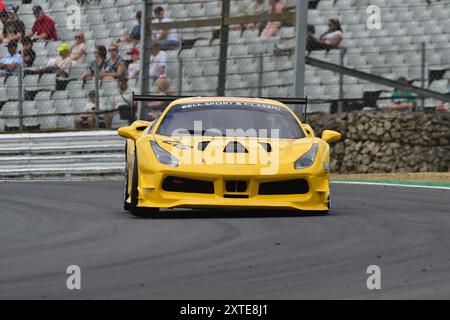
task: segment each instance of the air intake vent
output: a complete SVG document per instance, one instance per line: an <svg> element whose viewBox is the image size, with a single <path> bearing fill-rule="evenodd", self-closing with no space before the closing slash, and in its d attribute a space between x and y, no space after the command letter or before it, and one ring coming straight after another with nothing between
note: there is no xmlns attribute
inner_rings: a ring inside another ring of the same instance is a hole
<svg viewBox="0 0 450 320"><path fill-rule="evenodd" d="M234 141L236 142L230 142L226 147L224 151L226 153L248 153L248 151L240 142Z"/></svg>
<svg viewBox="0 0 450 320"><path fill-rule="evenodd" d="M225 186L226 192L233 193L237 193L235 192L242 193L247 191L248 183L245 181L226 181Z"/></svg>
<svg viewBox="0 0 450 320"><path fill-rule="evenodd" d="M265 183L261 183L259 189L259 195L284 195L301 194L305 194L309 192L309 186L307 181L303 179L299 179L297 180L293 180L274 182Z"/></svg>
<svg viewBox="0 0 450 320"><path fill-rule="evenodd" d="M175 177L168 177L164 179L163 186L163 190L171 192L192 193L214 194L214 186L213 182L207 181L195 180L183 178Z"/></svg>

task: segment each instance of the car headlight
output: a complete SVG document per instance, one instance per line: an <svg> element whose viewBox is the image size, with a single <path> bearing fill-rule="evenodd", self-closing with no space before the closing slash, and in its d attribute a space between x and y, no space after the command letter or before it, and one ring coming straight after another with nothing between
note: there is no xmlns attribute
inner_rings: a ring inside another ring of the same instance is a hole
<svg viewBox="0 0 450 320"><path fill-rule="evenodd" d="M155 141L151 141L151 146L154 153L160 163L166 165L173 167L178 167L179 163L178 159L177 159L171 154L158 145L159 144Z"/></svg>
<svg viewBox="0 0 450 320"><path fill-rule="evenodd" d="M310 150L299 158L294 164L295 169L299 170L300 169L305 169L310 167L313 165L316 158L319 147L320 146L316 143L315 143Z"/></svg>

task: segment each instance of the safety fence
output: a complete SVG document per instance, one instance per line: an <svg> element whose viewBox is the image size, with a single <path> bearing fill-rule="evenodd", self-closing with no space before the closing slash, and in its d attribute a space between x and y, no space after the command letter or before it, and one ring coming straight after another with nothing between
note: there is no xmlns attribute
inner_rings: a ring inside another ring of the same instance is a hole
<svg viewBox="0 0 450 320"><path fill-rule="evenodd" d="M109 176L124 173L124 141L118 137L116 131L94 131L92 132L84 132L37 134L8 134L0 135L0 179L23 178L37 179L66 178L83 178L87 179L104 175Z"/></svg>

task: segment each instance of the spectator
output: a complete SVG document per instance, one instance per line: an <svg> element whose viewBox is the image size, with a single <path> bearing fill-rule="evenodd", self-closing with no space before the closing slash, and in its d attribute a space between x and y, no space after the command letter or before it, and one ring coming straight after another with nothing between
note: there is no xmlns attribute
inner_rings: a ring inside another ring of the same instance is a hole
<svg viewBox="0 0 450 320"><path fill-rule="evenodd" d="M153 33L152 38L153 43L159 48L164 49L175 49L179 47L180 43L176 29L170 29L168 30L157 30ZM154 11L155 18L153 19L153 23L168 23L173 22L173 20L164 16L164 9L159 5Z"/></svg>
<svg viewBox="0 0 450 320"><path fill-rule="evenodd" d="M91 80L94 78L95 74L95 69L97 65L98 67L99 72L103 71L106 61L107 51L106 47L105 47L101 45L97 47L95 53L95 60L91 62L90 66L86 72L81 76L79 80L84 81Z"/></svg>
<svg viewBox="0 0 450 320"><path fill-rule="evenodd" d="M247 8L245 12L246 15L249 16L257 15L261 15L270 11L270 8L267 1L265 0L254 0ZM259 24L261 23L250 23L245 25L244 24L244 29L251 29L249 30L259 29L261 25Z"/></svg>
<svg viewBox="0 0 450 320"><path fill-rule="evenodd" d="M164 51L155 46L152 46L151 52L150 63L150 76L153 81L155 81L159 78L165 78L167 77L166 73L167 63L167 53Z"/></svg>
<svg viewBox="0 0 450 320"><path fill-rule="evenodd" d="M58 38L57 31L55 26L55 22L49 16L45 14L41 6L33 6L33 13L36 19L33 25L32 31L27 35L34 40L57 40Z"/></svg>
<svg viewBox="0 0 450 320"><path fill-rule="evenodd" d="M0 9L0 43L2 43L4 39L4 35L3 37L4 31L4 26L6 22L8 17L7 13L5 9Z"/></svg>
<svg viewBox="0 0 450 320"><path fill-rule="evenodd" d="M271 10L266 0L253 0L248 6L245 11L245 15L249 16L260 15L267 13ZM232 24L231 29L236 30L251 30L260 29L260 30L264 29L261 24L262 23L257 22L259 23L251 23L240 25L233 25Z"/></svg>
<svg viewBox="0 0 450 320"><path fill-rule="evenodd" d="M111 97L111 101L110 99L111 105L113 110L117 110L121 105L125 105L129 107L132 102L132 98L133 94L129 88L128 85L128 79L125 77L120 77L117 81L118 87L114 92Z"/></svg>
<svg viewBox="0 0 450 320"><path fill-rule="evenodd" d="M128 66L128 79L130 80L134 79L138 79L140 72L140 53L139 49L135 48L134 48L127 54L131 56L131 62Z"/></svg>
<svg viewBox="0 0 450 320"><path fill-rule="evenodd" d="M23 61L22 55L17 52L17 47L18 45L16 41L10 41L7 45L9 55L5 57L0 60L0 76L4 76L17 75L18 70L21 65L22 67Z"/></svg>
<svg viewBox="0 0 450 320"><path fill-rule="evenodd" d="M114 92L111 97L110 102L111 110L119 110L120 118L124 120L128 120L133 121L135 118L135 114L136 110L135 106L132 101L133 95L132 91L128 88L128 79L125 77L121 77L117 80L118 88Z"/></svg>
<svg viewBox="0 0 450 320"><path fill-rule="evenodd" d="M154 101L156 102L150 102L148 105L150 111L148 115L149 121L152 121L158 118L167 107L171 103L159 101ZM168 96L174 94L173 90L171 89L171 85L169 80L165 79L159 79L154 82L155 91L154 95Z"/></svg>
<svg viewBox="0 0 450 320"><path fill-rule="evenodd" d="M97 98L96 91L92 90L88 95L88 101L84 113L86 114L76 117L74 121L76 129L92 129L96 127L95 119L96 118L94 113L96 109ZM111 118L109 114L99 114L99 128L111 128Z"/></svg>
<svg viewBox="0 0 450 320"><path fill-rule="evenodd" d="M415 108L416 104L416 98L413 93L406 91L400 90L396 90L392 93L391 98L392 102L390 103L388 107L390 110L397 111L411 111ZM397 81L402 83L409 84L408 80L404 77L400 77Z"/></svg>
<svg viewBox="0 0 450 320"><path fill-rule="evenodd" d="M10 40L18 41L22 40L25 36L25 29L26 31L25 25L19 18L17 14L18 8L13 6L8 6L6 11L7 13L7 18L5 21L2 35L3 41L12 41Z"/></svg>
<svg viewBox="0 0 450 320"><path fill-rule="evenodd" d="M75 43L71 51L71 57L72 61L76 64L84 64L86 59L87 53L86 42L84 33L79 31L75 33L74 40L75 38Z"/></svg>
<svg viewBox="0 0 450 320"><path fill-rule="evenodd" d="M307 50L310 54L311 51L327 50L327 51L338 48L340 44L343 40L343 33L341 25L339 19L330 19L328 22L328 30L317 39L315 36L315 32L308 32L307 45Z"/></svg>
<svg viewBox="0 0 450 320"><path fill-rule="evenodd" d="M57 48L57 52L60 53L58 57L54 59L50 59L46 67L43 68L41 67L36 70L40 73L55 73L59 76L64 77L68 77L69 75L72 62L70 55L71 52L70 47L67 43L63 43Z"/></svg>
<svg viewBox="0 0 450 320"><path fill-rule="evenodd" d="M126 71L125 66L125 62L122 57L120 57L119 53L119 49L117 45L111 45L108 51L109 51L110 58L105 62L104 69L99 72L99 77L103 80L111 80L118 79L124 76Z"/></svg>
<svg viewBox="0 0 450 320"><path fill-rule="evenodd" d="M278 32L282 24L280 21L269 21L265 27L261 34L261 38L263 39L267 39L272 37L276 35ZM269 5L270 5L272 9L271 8L272 13L276 14L280 14L282 13L284 8L284 4L279 0L269 0Z"/></svg>
<svg viewBox="0 0 450 320"><path fill-rule="evenodd" d="M436 108L436 113L450 113L450 104L448 103L441 102Z"/></svg>
<svg viewBox="0 0 450 320"><path fill-rule="evenodd" d="M135 46L139 44L140 40L141 28L141 23L142 13L143 12L140 11L136 12L136 14L137 25L135 25L132 29L130 33L126 32L123 37L117 40L114 44L118 45L127 44L132 44Z"/></svg>
<svg viewBox="0 0 450 320"><path fill-rule="evenodd" d="M291 46L292 47L287 47L282 44L275 44L274 53L277 55L289 54L293 54L295 52L295 48ZM309 48L309 43L315 39L315 27L312 25L308 24L307 27L307 48Z"/></svg>
<svg viewBox="0 0 450 320"><path fill-rule="evenodd" d="M36 58L36 54L34 50L33 49L33 42L30 37L25 37L22 41L22 54L24 67L32 67L35 59Z"/></svg>

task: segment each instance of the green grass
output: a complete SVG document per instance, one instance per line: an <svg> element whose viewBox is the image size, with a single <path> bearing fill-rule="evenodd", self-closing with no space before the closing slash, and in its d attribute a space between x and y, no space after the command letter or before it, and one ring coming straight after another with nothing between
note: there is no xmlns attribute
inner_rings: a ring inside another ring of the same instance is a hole
<svg viewBox="0 0 450 320"><path fill-rule="evenodd" d="M390 184L406 185L417 186L427 186L446 187L450 187L450 182L438 182L416 181L410 181L388 180L359 180L339 179L335 179L332 181L353 182L373 183Z"/></svg>

